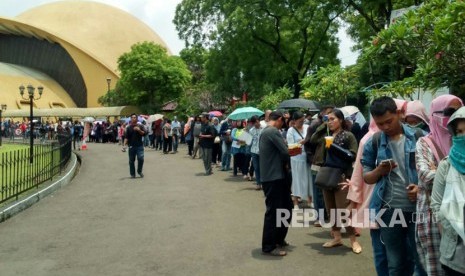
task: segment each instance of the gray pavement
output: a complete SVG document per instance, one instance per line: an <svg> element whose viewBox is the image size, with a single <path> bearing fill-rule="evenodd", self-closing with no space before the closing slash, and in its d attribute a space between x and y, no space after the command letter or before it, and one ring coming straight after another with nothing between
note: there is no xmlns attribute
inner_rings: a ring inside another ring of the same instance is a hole
<svg viewBox="0 0 465 276"><path fill-rule="evenodd" d="M260 251L263 217L265 208L263 192L253 190L252 182L246 182L228 172L222 172L215 169L212 176L204 176L202 160L188 158L185 147L181 145L178 154L164 155L160 152L149 149L145 152L144 178L129 179L127 153L122 153L119 146L108 144L91 144L89 150L80 152L83 162L80 171L72 183L23 212L0 224L0 275L242 275L375 275L369 232L364 230L360 240L364 251L359 256L351 252L348 239L344 239L345 246L329 249L322 248L322 244L330 238L329 230L312 227L290 229L287 239L292 245L287 256L282 258L263 256Z"/></svg>

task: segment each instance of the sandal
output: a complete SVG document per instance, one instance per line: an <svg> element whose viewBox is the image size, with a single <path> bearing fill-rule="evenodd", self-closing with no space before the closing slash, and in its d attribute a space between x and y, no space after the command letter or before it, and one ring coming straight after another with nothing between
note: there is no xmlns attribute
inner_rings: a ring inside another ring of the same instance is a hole
<svg viewBox="0 0 465 276"><path fill-rule="evenodd" d="M269 252L261 252L265 255L280 257L286 256L287 254L287 252L283 250L282 250L279 248L275 248L275 249Z"/></svg>
<svg viewBox="0 0 465 276"><path fill-rule="evenodd" d="M360 244L356 241L352 243L352 249L353 253L358 254L360 254L362 252L362 248Z"/></svg>
<svg viewBox="0 0 465 276"><path fill-rule="evenodd" d="M339 246L342 246L343 244L341 240L331 240L331 241L324 243L323 246L325 248L331 248Z"/></svg>

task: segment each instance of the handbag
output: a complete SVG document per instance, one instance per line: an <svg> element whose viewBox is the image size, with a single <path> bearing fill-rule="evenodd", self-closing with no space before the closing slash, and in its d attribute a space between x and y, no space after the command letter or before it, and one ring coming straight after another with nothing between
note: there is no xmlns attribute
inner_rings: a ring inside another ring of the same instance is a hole
<svg viewBox="0 0 465 276"><path fill-rule="evenodd" d="M220 142L221 141L219 136L216 136L214 140L215 145L216 144L219 144Z"/></svg>
<svg viewBox="0 0 465 276"><path fill-rule="evenodd" d="M345 162L352 163L355 161L356 157L352 152L334 143L332 143L328 151L329 151L330 154L344 161Z"/></svg>
<svg viewBox="0 0 465 276"><path fill-rule="evenodd" d="M339 183L341 183L344 178L343 169L339 168L327 167L321 167L318 172L316 176L315 183L318 187L324 190L328 190L335 189L338 187Z"/></svg>

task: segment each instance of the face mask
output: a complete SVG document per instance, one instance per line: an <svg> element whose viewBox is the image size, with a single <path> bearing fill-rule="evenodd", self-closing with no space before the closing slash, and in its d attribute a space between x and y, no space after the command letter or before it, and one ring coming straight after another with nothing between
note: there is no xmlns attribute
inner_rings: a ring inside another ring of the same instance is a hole
<svg viewBox="0 0 465 276"><path fill-rule="evenodd" d="M425 123L424 122L420 122L422 123L419 123L415 125L407 125L411 128L415 128L422 129L425 127Z"/></svg>

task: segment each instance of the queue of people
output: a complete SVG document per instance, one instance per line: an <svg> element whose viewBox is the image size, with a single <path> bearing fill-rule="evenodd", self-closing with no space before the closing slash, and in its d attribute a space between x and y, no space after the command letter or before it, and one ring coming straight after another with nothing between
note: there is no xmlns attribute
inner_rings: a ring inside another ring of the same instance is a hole
<svg viewBox="0 0 465 276"><path fill-rule="evenodd" d="M262 190L265 196L266 211L263 224L262 252L268 255L282 257L287 255L287 245L286 236L293 217L306 210L318 210L314 227L330 227L331 239L321 245L327 250L344 244L341 232L345 231L349 237L350 247L353 253L360 254L363 250L357 238L362 228L369 229L374 260L374 265L378 275L465 275L465 254L464 213L465 191L465 108L460 98L450 95L442 95L433 100L428 113L420 101L407 101L383 97L374 100L370 106L371 120L366 121L361 114L347 114L347 109L326 106L314 117L298 111L293 113L267 110L262 118L254 116L246 120L221 120L206 113L189 119L177 134L173 133L173 123L168 120L160 124L165 153L172 150L171 144L179 133L184 137L187 147L187 154L193 159L202 158L205 175L212 175L214 167L223 172L230 171L233 176L242 177L244 181L253 181L257 190ZM158 134L153 129L155 146ZM349 221L341 210L349 213ZM280 220L280 214L289 214Z"/></svg>

